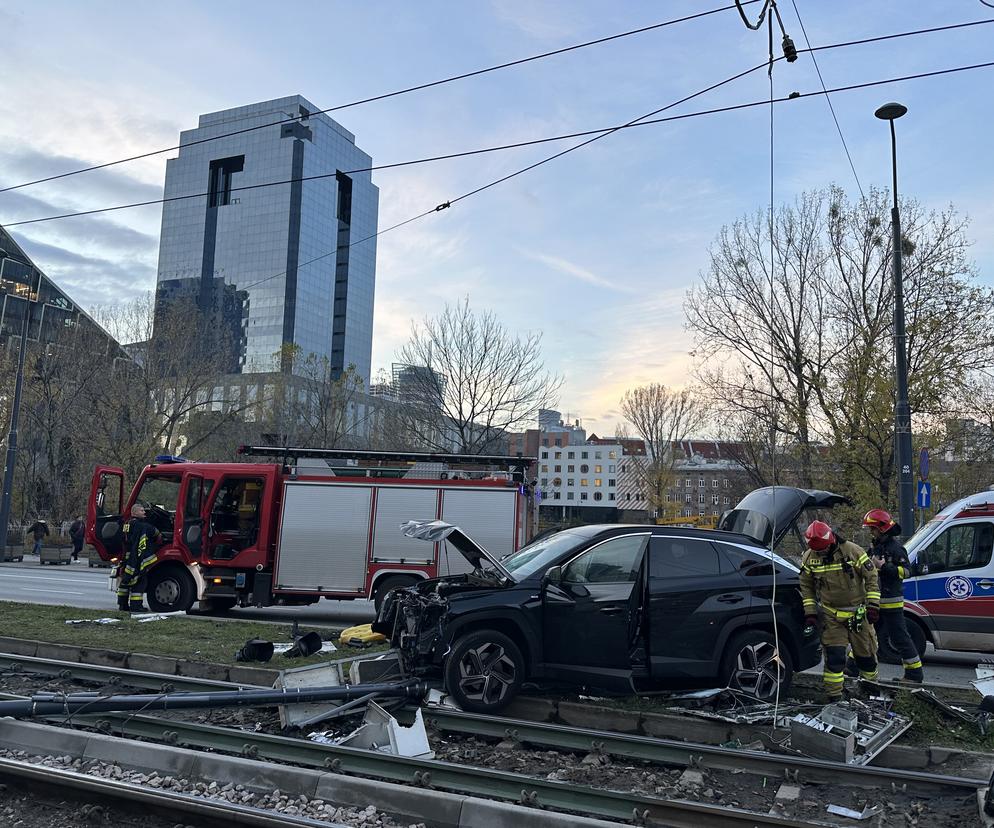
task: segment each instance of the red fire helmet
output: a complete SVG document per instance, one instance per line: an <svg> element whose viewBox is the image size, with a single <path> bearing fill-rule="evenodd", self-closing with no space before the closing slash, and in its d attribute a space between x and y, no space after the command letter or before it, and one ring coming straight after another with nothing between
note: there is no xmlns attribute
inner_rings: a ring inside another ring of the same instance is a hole
<svg viewBox="0 0 994 828"><path fill-rule="evenodd" d="M887 511L878 508L869 510L864 517L862 522L865 527L875 527L885 533L896 525L895 521Z"/></svg>
<svg viewBox="0 0 994 828"><path fill-rule="evenodd" d="M805 532L805 539L808 545L812 550L819 551L823 551L829 548L835 544L836 538L832 529L828 524L818 520L814 520L808 527Z"/></svg>

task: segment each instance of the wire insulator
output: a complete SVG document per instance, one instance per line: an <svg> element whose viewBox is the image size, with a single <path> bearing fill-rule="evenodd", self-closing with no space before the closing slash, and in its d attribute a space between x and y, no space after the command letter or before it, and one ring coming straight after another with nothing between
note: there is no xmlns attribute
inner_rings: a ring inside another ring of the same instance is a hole
<svg viewBox="0 0 994 828"><path fill-rule="evenodd" d="M795 45L789 35L784 34L782 45L783 56L789 64L798 60L798 54Z"/></svg>

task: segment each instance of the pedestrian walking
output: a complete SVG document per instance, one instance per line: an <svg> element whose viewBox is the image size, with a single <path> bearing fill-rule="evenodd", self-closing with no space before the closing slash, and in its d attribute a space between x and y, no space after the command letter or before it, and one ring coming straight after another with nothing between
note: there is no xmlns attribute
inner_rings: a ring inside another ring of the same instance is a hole
<svg viewBox="0 0 994 828"><path fill-rule="evenodd" d="M146 514L144 506L136 502L131 509L131 518L124 528L126 551L125 559L119 564L117 597L119 611L140 612L144 609L143 598L147 584L147 569L157 562L156 548L162 541L161 534L153 525L145 521Z"/></svg>
<svg viewBox="0 0 994 828"><path fill-rule="evenodd" d="M904 680L922 684L924 676L921 656L909 634L904 613L903 580L910 573L911 567L907 551L898 539L902 529L885 510L879 508L868 511L863 519L863 525L869 529L872 541L869 553L879 575L881 597L880 608L880 638L889 642L901 657L904 668Z"/></svg>
<svg viewBox="0 0 994 828"><path fill-rule="evenodd" d="M85 524L82 515L78 515L69 528L69 534L73 547L72 560L77 561L84 544L85 534Z"/></svg>
<svg viewBox="0 0 994 828"><path fill-rule="evenodd" d="M874 626L879 617L880 592L876 568L862 548L842 538L827 524L821 521L813 521L804 533L808 548L802 560L800 585L807 627L818 627L817 610L821 609L821 640L824 652L823 683L830 702L842 698L847 649L851 647L861 678L877 680L877 641Z"/></svg>
<svg viewBox="0 0 994 828"><path fill-rule="evenodd" d="M44 539L50 535L50 531L46 521L40 518L28 529L28 533L33 537L33 545L32 554L36 554L40 555Z"/></svg>

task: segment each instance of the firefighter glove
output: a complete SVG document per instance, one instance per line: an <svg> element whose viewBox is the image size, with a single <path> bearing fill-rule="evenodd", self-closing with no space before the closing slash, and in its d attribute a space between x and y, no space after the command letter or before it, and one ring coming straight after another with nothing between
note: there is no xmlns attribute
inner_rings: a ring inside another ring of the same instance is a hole
<svg viewBox="0 0 994 828"><path fill-rule="evenodd" d="M879 609L874 606L869 606L866 612L867 618L871 624L876 624L879 619Z"/></svg>
<svg viewBox="0 0 994 828"><path fill-rule="evenodd" d="M809 628L813 630L817 628L818 620L817 616L813 615L806 615L804 621L806 631Z"/></svg>

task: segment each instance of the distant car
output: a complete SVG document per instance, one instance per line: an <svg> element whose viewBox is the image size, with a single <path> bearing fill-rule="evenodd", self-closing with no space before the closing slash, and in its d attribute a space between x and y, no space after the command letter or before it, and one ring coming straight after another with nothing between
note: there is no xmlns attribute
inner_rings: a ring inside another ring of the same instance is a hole
<svg viewBox="0 0 994 828"><path fill-rule="evenodd" d="M438 521L418 522L413 532L430 541L444 540L459 550L473 568L471 572L426 581L388 594L372 628L388 636L400 652L408 671L420 676L441 675L447 689L463 709L494 714L511 702L527 679L629 693L658 681L678 679L705 686L726 684L764 701L786 692L794 672L812 667L821 659L817 633L805 632L796 565L762 547L764 540L781 539L805 508L844 501L839 495L777 487L775 496L745 501L722 519L738 531L705 530L643 525L591 525L553 533L498 561L456 527Z"/></svg>

